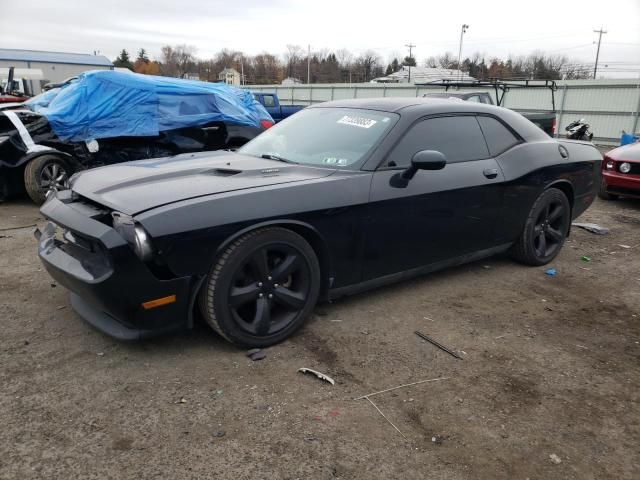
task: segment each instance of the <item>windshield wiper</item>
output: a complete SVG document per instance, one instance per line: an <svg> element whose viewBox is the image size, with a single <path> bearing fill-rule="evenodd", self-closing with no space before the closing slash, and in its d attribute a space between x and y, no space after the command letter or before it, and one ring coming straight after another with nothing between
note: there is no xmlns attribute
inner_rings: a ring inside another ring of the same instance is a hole
<svg viewBox="0 0 640 480"><path fill-rule="evenodd" d="M299 162L291 161L293 160L286 159L277 155L271 154L261 154L260 157L265 159L269 159L278 161L291 164L299 164Z"/></svg>

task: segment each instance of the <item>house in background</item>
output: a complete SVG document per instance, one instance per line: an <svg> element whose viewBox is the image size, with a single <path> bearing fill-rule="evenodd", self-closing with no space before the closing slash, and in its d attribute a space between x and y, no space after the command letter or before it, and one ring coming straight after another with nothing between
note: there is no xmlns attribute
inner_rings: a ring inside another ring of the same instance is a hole
<svg viewBox="0 0 640 480"><path fill-rule="evenodd" d="M226 68L218 74L218 80L227 84L237 86L241 85L241 74L236 70L232 68Z"/></svg>

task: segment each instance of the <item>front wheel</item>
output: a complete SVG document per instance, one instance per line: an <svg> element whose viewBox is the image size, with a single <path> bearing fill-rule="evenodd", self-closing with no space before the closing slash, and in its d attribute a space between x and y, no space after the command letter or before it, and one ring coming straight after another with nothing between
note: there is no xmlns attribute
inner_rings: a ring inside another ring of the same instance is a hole
<svg viewBox="0 0 640 480"><path fill-rule="evenodd" d="M57 190L62 190L68 188L68 181L71 171L69 165L59 157L54 155L42 155L30 161L26 166L24 173L24 181L26 190L30 198L39 205L45 202L48 191L52 189Z"/></svg>
<svg viewBox="0 0 640 480"><path fill-rule="evenodd" d="M265 347L278 343L291 335L303 325L318 299L321 281L319 262L312 248L303 237L287 229L277 227L261 229L244 235L227 248L214 264L199 296L201 312L211 327L228 341L244 347Z"/></svg>
<svg viewBox="0 0 640 480"><path fill-rule="evenodd" d="M529 265L538 266L546 264L555 258L561 249L569 230L571 215L569 202L566 196L560 189L550 188L542 193L534 203L525 224L522 234L510 251L516 260Z"/></svg>

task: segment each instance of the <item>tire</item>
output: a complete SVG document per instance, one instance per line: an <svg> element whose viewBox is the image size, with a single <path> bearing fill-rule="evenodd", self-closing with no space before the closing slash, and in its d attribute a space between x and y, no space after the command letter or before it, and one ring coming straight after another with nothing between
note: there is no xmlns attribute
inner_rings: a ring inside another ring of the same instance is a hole
<svg viewBox="0 0 640 480"><path fill-rule="evenodd" d="M47 192L52 188L57 190L66 188L68 180L72 172L69 164L59 157L55 155L43 155L33 159L27 163L24 173L24 180L26 191L33 202L39 205L45 202Z"/></svg>
<svg viewBox="0 0 640 480"><path fill-rule="evenodd" d="M215 261L199 295L199 303L202 314L209 325L226 340L243 347L266 347L280 342L290 336L302 326L310 314L317 301L321 283L321 274L318 260L314 251L304 238L288 229L273 227L249 232L231 244Z"/></svg>
<svg viewBox="0 0 640 480"><path fill-rule="evenodd" d="M0 171L0 203L2 203L6 201L9 195L9 189L8 180Z"/></svg>
<svg viewBox="0 0 640 480"><path fill-rule="evenodd" d="M616 200L620 197L619 196L614 194L609 193L606 189L606 185L602 179L600 185L598 192L598 197L604 200Z"/></svg>
<svg viewBox="0 0 640 480"><path fill-rule="evenodd" d="M512 256L518 261L525 264L535 266L545 265L555 258L561 249L569 230L571 219L570 205L566 196L561 190L554 188L549 188L540 195L533 204L520 237L511 249Z"/></svg>

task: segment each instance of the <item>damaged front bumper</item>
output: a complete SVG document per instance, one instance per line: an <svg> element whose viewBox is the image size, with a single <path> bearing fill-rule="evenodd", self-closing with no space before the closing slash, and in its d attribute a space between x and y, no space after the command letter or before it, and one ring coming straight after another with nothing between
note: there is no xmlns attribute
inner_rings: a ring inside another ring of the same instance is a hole
<svg viewBox="0 0 640 480"><path fill-rule="evenodd" d="M126 242L112 227L90 217L86 206L69 198L62 200L56 194L41 207L41 212L49 221L42 231L36 230L39 256L50 275L59 283L71 291L71 302L74 309L85 321L106 334L121 340L134 340L182 329L191 325L191 310L193 305L191 277L183 277L166 280L157 278L137 256ZM154 308L149 308L156 299L171 298L171 303L162 303Z"/></svg>

